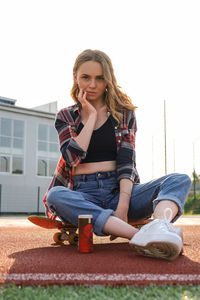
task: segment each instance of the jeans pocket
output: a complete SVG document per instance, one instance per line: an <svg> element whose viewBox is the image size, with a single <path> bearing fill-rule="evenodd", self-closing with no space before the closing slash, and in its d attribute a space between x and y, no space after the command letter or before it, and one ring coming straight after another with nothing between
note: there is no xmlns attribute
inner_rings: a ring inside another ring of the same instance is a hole
<svg viewBox="0 0 200 300"><path fill-rule="evenodd" d="M91 181L79 181L75 183L74 186L74 190L78 191L87 192L88 192L94 188L94 186Z"/></svg>
<svg viewBox="0 0 200 300"><path fill-rule="evenodd" d="M80 182L75 182L73 186L73 190L76 191L80 186Z"/></svg>

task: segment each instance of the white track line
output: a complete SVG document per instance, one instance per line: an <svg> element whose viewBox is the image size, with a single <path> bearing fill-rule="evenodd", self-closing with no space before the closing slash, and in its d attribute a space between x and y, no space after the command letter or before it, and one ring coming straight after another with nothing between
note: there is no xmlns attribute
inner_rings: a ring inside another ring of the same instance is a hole
<svg viewBox="0 0 200 300"><path fill-rule="evenodd" d="M187 282L200 281L200 274L139 274L141 273L135 274L101 274L85 273L87 274L81 273L60 273L56 274L52 273L21 273L23 274L16 273L6 274L0 273L0 281L19 281L23 282L34 281L48 281L63 282L72 281L77 282L75 281L94 282L114 282L121 281L119 282L128 281L138 282L141 281L166 281Z"/></svg>

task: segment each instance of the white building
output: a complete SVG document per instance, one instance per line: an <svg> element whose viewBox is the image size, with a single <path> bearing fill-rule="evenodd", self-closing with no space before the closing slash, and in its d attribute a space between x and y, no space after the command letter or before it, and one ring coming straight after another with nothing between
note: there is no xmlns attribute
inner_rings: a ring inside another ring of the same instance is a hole
<svg viewBox="0 0 200 300"><path fill-rule="evenodd" d="M32 109L23 108L15 105L16 100L0 97L0 213L11 213L20 212L33 213L44 212L43 199L45 192L49 185L60 155L58 143L58 136L54 126L55 116L57 108L57 103L55 102L39 107Z"/></svg>

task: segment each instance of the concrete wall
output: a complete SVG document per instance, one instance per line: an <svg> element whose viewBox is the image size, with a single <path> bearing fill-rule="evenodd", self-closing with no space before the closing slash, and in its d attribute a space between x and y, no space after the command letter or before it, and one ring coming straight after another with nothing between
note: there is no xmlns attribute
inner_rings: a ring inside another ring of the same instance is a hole
<svg viewBox="0 0 200 300"><path fill-rule="evenodd" d="M37 176L37 144L38 124L45 124L54 126L55 114L42 112L34 110L30 110L8 105L0 105L0 118L6 118L18 120L22 120L25 122L24 129L25 133L24 144L24 173L22 174L0 173L0 213L19 212L26 212L30 213L39 212L44 212L44 207L42 201L45 193L50 183L52 177L46 176ZM60 154L58 151L57 157L59 158Z"/></svg>

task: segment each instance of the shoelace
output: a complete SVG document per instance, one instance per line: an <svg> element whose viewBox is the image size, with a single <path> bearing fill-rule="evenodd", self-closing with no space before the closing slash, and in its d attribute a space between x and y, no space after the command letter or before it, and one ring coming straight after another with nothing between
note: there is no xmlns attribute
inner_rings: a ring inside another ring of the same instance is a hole
<svg viewBox="0 0 200 300"><path fill-rule="evenodd" d="M152 226L156 223L154 222L161 222L167 227L169 231L176 233L176 231L174 227L170 222L172 218L172 212L171 208L165 208L164 213L164 219L157 219L152 222L151 222L147 224L139 230L145 232L147 230ZM169 216L168 214L169 211Z"/></svg>
<svg viewBox="0 0 200 300"><path fill-rule="evenodd" d="M163 221L169 230L170 231L172 231L176 233L175 229L171 223L170 222L172 219L172 212L171 208L166 208L164 211L164 217ZM169 212L169 216L167 217L168 212Z"/></svg>
<svg viewBox="0 0 200 300"><path fill-rule="evenodd" d="M172 212L171 208L166 208L164 211L164 219L159 219L155 220L152 222L151 222L140 229L140 231L144 231L145 232L150 227L156 223L153 222L161 222L167 227L169 231L176 233L176 231L172 224L170 222L172 218ZM169 211L169 215L168 213Z"/></svg>

